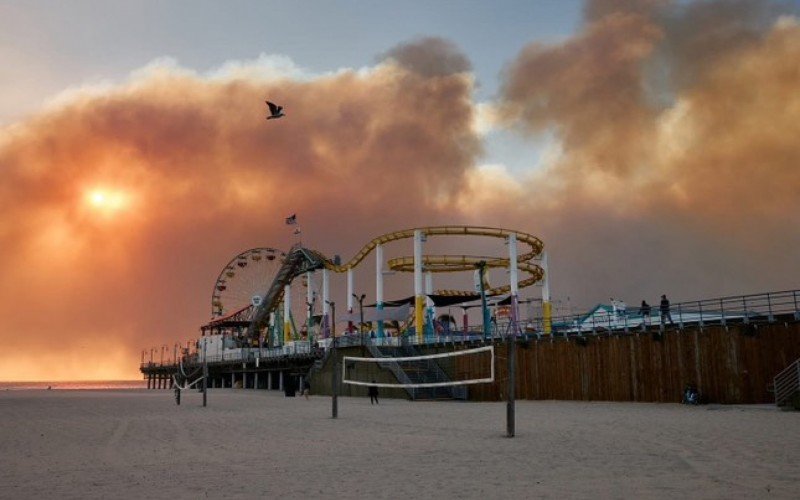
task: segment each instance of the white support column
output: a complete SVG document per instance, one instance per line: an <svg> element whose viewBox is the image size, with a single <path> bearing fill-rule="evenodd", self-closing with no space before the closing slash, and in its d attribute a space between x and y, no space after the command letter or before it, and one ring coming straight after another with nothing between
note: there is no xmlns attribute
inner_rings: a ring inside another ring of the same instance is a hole
<svg viewBox="0 0 800 500"><path fill-rule="evenodd" d="M270 372L267 372L267 390L272 390L272 376L273 372L272 371L268 371Z"/></svg>
<svg viewBox="0 0 800 500"><path fill-rule="evenodd" d="M384 293L383 274L383 268L384 256L382 244L376 244L376 308L379 312L383 310ZM382 319L377 322L377 338L384 338L384 323Z"/></svg>
<svg viewBox="0 0 800 500"><path fill-rule="evenodd" d="M330 314L330 287L329 270L324 268L323 267L322 274L323 313L323 322L325 326L325 337L329 338L332 325L330 323L331 319Z"/></svg>
<svg viewBox="0 0 800 500"><path fill-rule="evenodd" d="M235 374L233 371L231 374L231 388L235 388Z"/></svg>
<svg viewBox="0 0 800 500"><path fill-rule="evenodd" d="M283 317L284 325L284 345L292 341L291 334L291 285L287 284L284 288L284 295L283 299L284 305L284 319Z"/></svg>
<svg viewBox="0 0 800 500"><path fill-rule="evenodd" d="M353 298L354 292L353 269L351 268L347 270L347 310L348 314L352 314L354 306ZM352 334L354 327L352 321L348 321L348 334Z"/></svg>
<svg viewBox="0 0 800 500"><path fill-rule="evenodd" d="M424 276L425 280L426 308L426 320L431 326L432 329L434 324L433 322L436 314L435 307L432 300L429 296L433 294L433 273L430 271L426 271ZM436 335L435 330L432 334Z"/></svg>
<svg viewBox="0 0 800 500"><path fill-rule="evenodd" d="M543 328L545 334L552 334L552 307L550 293L550 284L548 260L548 256L546 251L543 251L542 256L541 265L544 272L544 276L542 282L542 296L543 318Z"/></svg>
<svg viewBox="0 0 800 500"><path fill-rule="evenodd" d="M422 231L418 229L414 231L414 283L415 305L415 326L417 335L417 339L421 342L424 337L424 310L425 304L423 290L422 239Z"/></svg>

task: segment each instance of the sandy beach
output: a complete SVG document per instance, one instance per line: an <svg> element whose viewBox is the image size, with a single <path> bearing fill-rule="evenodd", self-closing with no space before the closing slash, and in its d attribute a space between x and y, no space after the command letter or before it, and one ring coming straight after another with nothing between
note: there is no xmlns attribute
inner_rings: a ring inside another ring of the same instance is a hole
<svg viewBox="0 0 800 500"><path fill-rule="evenodd" d="M800 487L800 415L762 406L743 407L648 404L519 401L517 405L517 438L505 439L505 405L500 403L416 402L385 400L373 407L366 399L340 398L339 420L331 420L329 397L285 398L278 392L219 390L209 393L209 406L203 409L199 393L184 394L183 405L175 406L171 391L3 391L0 395L0 498L271 498L279 495L291 498L590 498L796 498Z"/></svg>

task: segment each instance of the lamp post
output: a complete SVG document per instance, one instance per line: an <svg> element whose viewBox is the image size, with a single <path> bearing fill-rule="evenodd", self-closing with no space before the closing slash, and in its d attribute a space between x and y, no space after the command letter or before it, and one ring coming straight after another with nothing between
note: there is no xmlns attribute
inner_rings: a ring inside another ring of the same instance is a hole
<svg viewBox="0 0 800 500"><path fill-rule="evenodd" d="M151 348L150 351L150 357L149 362L152 366L153 362L155 348Z"/></svg>
<svg viewBox="0 0 800 500"><path fill-rule="evenodd" d="M167 350L167 345L165 344L161 346L161 352L160 365L162 365L163 367L164 361L164 355L166 348Z"/></svg>
<svg viewBox="0 0 800 500"><path fill-rule="evenodd" d="M338 363L336 347L337 343L335 328L335 302L329 301L325 301L331 308L331 314L332 318L331 325L332 347L332 352L333 362L331 383L332 385L332 418L334 419L338 418L337 382Z"/></svg>
<svg viewBox="0 0 800 500"><path fill-rule="evenodd" d="M364 334L363 329L364 325L364 321L363 302L366 298L366 294L357 295L353 293L353 297L358 301L360 313L360 318L359 331L361 339L361 344L364 345Z"/></svg>

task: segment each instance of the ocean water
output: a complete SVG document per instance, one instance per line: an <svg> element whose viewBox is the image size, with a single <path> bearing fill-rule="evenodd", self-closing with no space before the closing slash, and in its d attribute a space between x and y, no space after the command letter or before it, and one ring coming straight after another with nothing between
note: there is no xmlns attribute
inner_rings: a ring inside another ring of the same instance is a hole
<svg viewBox="0 0 800 500"><path fill-rule="evenodd" d="M9 382L0 381L0 391L15 390L117 390L146 389L147 385L146 380L115 380L113 381L65 381L43 382L27 382L23 381Z"/></svg>

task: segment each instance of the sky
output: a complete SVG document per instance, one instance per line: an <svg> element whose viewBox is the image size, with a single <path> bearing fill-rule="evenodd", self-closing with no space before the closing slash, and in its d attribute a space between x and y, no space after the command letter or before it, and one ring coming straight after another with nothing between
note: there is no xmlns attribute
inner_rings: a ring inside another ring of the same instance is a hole
<svg viewBox="0 0 800 500"><path fill-rule="evenodd" d="M140 350L191 338L209 314L209 292L221 267L238 252L257 246L288 248L293 240L282 219L297 212L306 245L347 259L374 236L403 228L441 224L473 224L515 228L542 238L550 256L552 294L577 310L620 296L631 305L667 294L675 301L797 288L800 235L800 151L796 146L800 125L800 27L797 2L743 1L596 0L525 2L76 2L0 2L0 313L6 320L0 332L0 380L31 380L136 378ZM265 97L285 105L287 117L265 122ZM411 278L391 276L387 295L408 295ZM374 271L362 268L355 279L370 294ZM469 251L503 251L484 242L470 243ZM407 254L408 248L387 249L388 256ZM450 249L466 252L463 241Z"/></svg>

